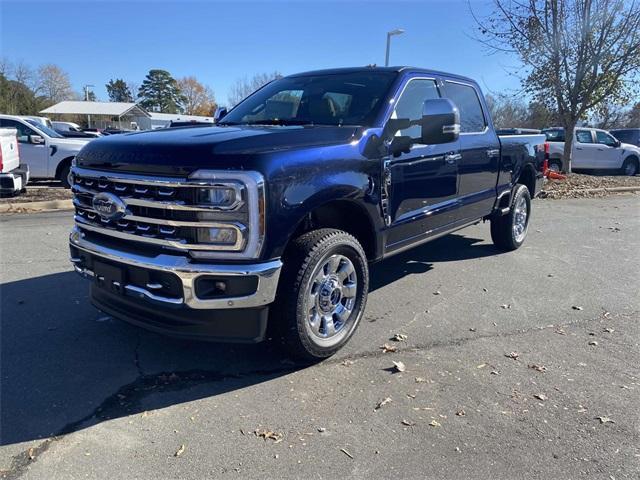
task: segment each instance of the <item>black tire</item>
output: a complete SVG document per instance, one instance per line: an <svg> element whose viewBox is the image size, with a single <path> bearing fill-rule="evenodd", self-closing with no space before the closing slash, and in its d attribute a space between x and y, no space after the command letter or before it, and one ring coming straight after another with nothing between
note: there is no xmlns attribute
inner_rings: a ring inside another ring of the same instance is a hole
<svg viewBox="0 0 640 480"><path fill-rule="evenodd" d="M621 174L628 176L634 176L638 173L639 169L639 163L637 157L630 157L625 160L621 169Z"/></svg>
<svg viewBox="0 0 640 480"><path fill-rule="evenodd" d="M353 335L359 324L365 309L369 285L369 271L365 253L359 242L351 235L343 231L332 229L318 229L304 234L292 241L283 259L284 264L277 297L270 319L288 354L305 361L315 361L329 357L345 345ZM311 300L311 294L316 287L316 299L328 298L320 294L332 288L343 291L335 286L322 289L323 282L318 283L318 275L324 275L323 266L328 266L331 261L338 262L335 275L337 280L343 267L349 267L349 278L356 278L355 294L348 298L338 293L339 303L333 303L336 307L344 302L353 306L345 321L341 322L339 317L331 316L330 322L336 333L326 339L321 337L322 332L314 332L312 317L322 323L329 314L324 313L318 318L318 311L311 315L310 307L318 304Z"/></svg>
<svg viewBox="0 0 640 480"><path fill-rule="evenodd" d="M491 236L494 243L498 248L507 251L515 250L523 244L526 236L531 215L531 199L529 190L525 185L517 184L512 195L510 210L508 214L500 216L494 216L491 220ZM521 206L526 204L526 217L524 220L524 228L523 235L518 235L514 226L517 220L520 220L520 213L516 212L516 206Z"/></svg>
<svg viewBox="0 0 640 480"><path fill-rule="evenodd" d="M550 159L549 162L548 167L550 170L558 172L558 173L562 171L562 164L561 160L557 159Z"/></svg>
<svg viewBox="0 0 640 480"><path fill-rule="evenodd" d="M72 165L68 164L62 167L59 174L59 180L61 181L63 188L68 189L72 188L69 179L71 166Z"/></svg>

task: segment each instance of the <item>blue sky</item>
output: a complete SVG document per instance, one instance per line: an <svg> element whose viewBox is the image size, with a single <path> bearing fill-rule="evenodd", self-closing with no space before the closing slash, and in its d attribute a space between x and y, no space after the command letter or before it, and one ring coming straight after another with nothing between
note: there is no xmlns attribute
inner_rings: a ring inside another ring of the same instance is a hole
<svg viewBox="0 0 640 480"><path fill-rule="evenodd" d="M68 72L77 92L86 84L94 84L98 99L107 100L104 84L110 79L119 77L140 84L150 68L168 69L175 78L193 75L213 89L219 103L225 104L230 87L237 79L257 73L277 70L285 74L321 68L384 63L386 32L398 27L406 30L405 34L392 38L391 64L420 66L463 74L477 79L485 91L517 90L518 79L507 73L517 67L517 61L505 55L488 55L472 37L475 26L466 0L376 1L178 1L146 0L122 2L114 1L62 1L0 0L0 54L12 61L22 60L34 67L44 63L55 63ZM473 9L481 14L488 10L487 0L470 0Z"/></svg>

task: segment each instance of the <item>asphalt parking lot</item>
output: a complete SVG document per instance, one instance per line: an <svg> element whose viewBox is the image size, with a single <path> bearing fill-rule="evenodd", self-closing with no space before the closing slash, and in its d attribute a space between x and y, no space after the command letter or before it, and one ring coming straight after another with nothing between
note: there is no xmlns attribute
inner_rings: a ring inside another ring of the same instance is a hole
<svg viewBox="0 0 640 480"><path fill-rule="evenodd" d="M106 479L223 478L490 478L639 478L640 472L640 196L623 194L602 199L536 200L528 241L519 251L502 254L490 242L488 225L478 225L432 242L372 267L372 286L365 318L351 344L332 359L313 366L295 365L270 345L218 345L165 338L113 320L89 305L87 283L70 271L66 238L72 222L70 213L0 216L1 345L0 468L6 478ZM393 373L393 361L404 363L406 371ZM397 333L407 335L404 341L389 340ZM384 353L383 343L398 349Z"/></svg>

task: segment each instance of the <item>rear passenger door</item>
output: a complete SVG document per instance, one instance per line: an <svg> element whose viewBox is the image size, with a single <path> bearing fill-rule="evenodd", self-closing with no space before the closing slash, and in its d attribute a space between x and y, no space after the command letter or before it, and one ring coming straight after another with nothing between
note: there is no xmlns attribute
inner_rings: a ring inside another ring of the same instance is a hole
<svg viewBox="0 0 640 480"><path fill-rule="evenodd" d="M456 80L444 80L444 96L452 101L459 108L461 129L460 140L460 150L461 158L458 165L459 183L459 200L460 206L458 216L459 221L467 219L477 219L491 213L495 202L498 172L500 165L500 146L498 138L494 130L489 127L488 116L484 110L481 100L481 94L474 84Z"/></svg>

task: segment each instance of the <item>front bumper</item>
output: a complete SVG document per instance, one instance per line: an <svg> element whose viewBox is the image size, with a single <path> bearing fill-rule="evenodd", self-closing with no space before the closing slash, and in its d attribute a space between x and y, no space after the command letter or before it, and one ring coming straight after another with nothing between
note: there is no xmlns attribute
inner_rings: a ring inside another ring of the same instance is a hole
<svg viewBox="0 0 640 480"><path fill-rule="evenodd" d="M278 260L253 264L204 264L191 262L189 258L181 255L159 254L148 255L116 248L88 239L84 232L75 227L70 236L71 260L76 271L84 277L93 280L91 294L93 303L102 310L126 321L163 333L214 340L235 341L258 341L263 339L266 328L268 306L275 299L282 262ZM207 279L226 282L230 285L247 279L256 280L243 283L245 290L239 295L225 293L201 298L199 286ZM117 277L101 273L110 269L124 273Z"/></svg>

